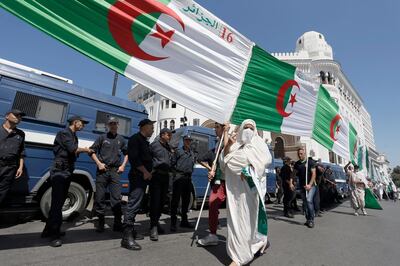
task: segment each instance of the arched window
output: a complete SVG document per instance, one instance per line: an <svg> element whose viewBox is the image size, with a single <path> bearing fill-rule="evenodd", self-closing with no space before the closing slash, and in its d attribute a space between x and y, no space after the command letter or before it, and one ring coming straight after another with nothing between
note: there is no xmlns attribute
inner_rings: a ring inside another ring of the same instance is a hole
<svg viewBox="0 0 400 266"><path fill-rule="evenodd" d="M281 137L277 137L275 140L274 151L275 158L283 158L285 156L284 147L284 142L282 138Z"/></svg>
<svg viewBox="0 0 400 266"><path fill-rule="evenodd" d="M170 122L170 129L173 130L175 129L175 122L176 121L172 120Z"/></svg>
<svg viewBox="0 0 400 266"><path fill-rule="evenodd" d="M164 128L167 128L168 126L168 121L166 119L164 122Z"/></svg>

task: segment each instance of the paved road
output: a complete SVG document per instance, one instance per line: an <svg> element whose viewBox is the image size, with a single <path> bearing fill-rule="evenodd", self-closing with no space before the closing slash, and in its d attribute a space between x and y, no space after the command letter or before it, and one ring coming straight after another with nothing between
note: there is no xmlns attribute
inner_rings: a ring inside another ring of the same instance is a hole
<svg viewBox="0 0 400 266"><path fill-rule="evenodd" d="M383 211L369 210L367 217L353 217L349 202L345 203L325 213L323 218L317 218L315 229L309 229L304 226L304 218L300 215L296 215L295 219L288 219L281 216L282 206L273 204L268 206L271 247L266 255L256 259L251 265L373 265L400 265L400 250L398 244L400 240L400 203L382 202ZM63 247L59 248L48 247L46 241L39 238L44 223L37 221L32 221L22 224L0 227L0 265L143 265L223 265L230 262L225 250L226 228L225 210L221 210L220 246L206 248L190 247L192 233L187 230L161 236L159 242L152 242L147 238L139 242L143 248L141 252L130 251L120 248L120 234L112 232L109 228L103 235L93 231L93 221L89 219L82 219L74 223L66 223L67 233ZM201 221L201 235L207 234L207 218L206 213ZM148 228L148 219L142 215L139 222L140 228L144 230ZM169 219L165 215L163 222L169 223ZM192 212L191 217L195 217L198 212ZM112 223L111 219L107 222Z"/></svg>

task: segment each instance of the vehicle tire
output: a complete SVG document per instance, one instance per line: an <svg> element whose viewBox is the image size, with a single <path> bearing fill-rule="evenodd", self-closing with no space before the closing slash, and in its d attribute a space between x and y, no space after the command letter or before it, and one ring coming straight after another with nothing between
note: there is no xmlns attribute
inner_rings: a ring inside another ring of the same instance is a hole
<svg viewBox="0 0 400 266"><path fill-rule="evenodd" d="M75 215L83 213L86 207L87 203L87 194L84 188L79 184L75 182L71 182L66 200L65 201L62 211L63 219L64 220L68 219L71 215ZM49 187L42 196L40 200L40 208L43 215L48 219L48 215L51 205L51 194L53 188Z"/></svg>

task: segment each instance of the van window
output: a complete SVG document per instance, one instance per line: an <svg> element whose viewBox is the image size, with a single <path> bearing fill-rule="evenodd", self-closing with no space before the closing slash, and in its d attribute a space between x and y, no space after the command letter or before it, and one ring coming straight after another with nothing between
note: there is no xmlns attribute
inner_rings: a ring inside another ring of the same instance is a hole
<svg viewBox="0 0 400 266"><path fill-rule="evenodd" d="M198 153L199 154L205 154L209 149L209 136L196 133L192 133L191 136L192 140L193 138L192 145L192 149Z"/></svg>
<svg viewBox="0 0 400 266"><path fill-rule="evenodd" d="M67 109L67 104L65 103L49 99L39 96L21 92L17 92L14 101L13 105L13 109L18 109L26 113L26 116L32 118L43 121L54 123L62 124L64 123Z"/></svg>
<svg viewBox="0 0 400 266"><path fill-rule="evenodd" d="M107 131L107 123L110 117L114 117L118 119L119 121L118 134L125 136L129 136L130 134L131 123L131 119L123 117L113 114L100 111L97 111L97 114L95 128L96 131L105 132Z"/></svg>

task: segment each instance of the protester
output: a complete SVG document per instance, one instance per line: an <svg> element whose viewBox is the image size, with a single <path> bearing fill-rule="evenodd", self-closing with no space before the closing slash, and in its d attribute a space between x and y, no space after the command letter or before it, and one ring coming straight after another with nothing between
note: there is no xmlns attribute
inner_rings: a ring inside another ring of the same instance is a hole
<svg viewBox="0 0 400 266"><path fill-rule="evenodd" d="M271 156L268 148L265 142L258 136L255 122L252 120L246 120L241 124L236 142L233 138L228 136L229 127L225 127L225 144L224 151L222 155L221 166L226 178L227 204L227 216L228 228L227 251L232 261L231 265L241 265L249 263L257 252L263 253L267 247L267 222L265 208L263 202L266 191L266 182L265 169L271 162Z"/></svg>
<svg viewBox="0 0 400 266"><path fill-rule="evenodd" d="M351 200L352 206L354 210L354 215L357 216L359 215L358 211L361 210L361 211L364 216L368 214L365 210L365 191L366 185L363 179L362 173L357 171L360 169L357 165L352 166L351 164L348 168L348 170L350 178L351 196Z"/></svg>
<svg viewBox="0 0 400 266"><path fill-rule="evenodd" d="M209 198L209 218L208 216L210 234L203 238L198 240L198 244L202 246L218 245L218 238L216 234L217 233L218 223L219 209L221 205L226 199L225 178L220 168L219 160L216 161L216 166L214 171L212 170L212 166L214 162L217 151L215 148L199 159L203 164L203 165L209 169L208 177L210 182L212 182L211 186L211 190ZM215 132L217 137L221 142L221 138L224 132L224 128L229 126L229 124L223 125L225 124L215 123ZM218 149L219 145L220 147L219 142L215 144ZM223 144L221 144L221 149L223 149Z"/></svg>
<svg viewBox="0 0 400 266"><path fill-rule="evenodd" d="M152 177L150 181L150 240L154 241L158 241L158 233L162 234L166 231L160 226L159 222L165 203L169 187L170 174L172 165L172 153L173 151L169 145L172 135L172 131L166 127L160 130L159 139L156 139L151 145L151 149L153 161L153 170Z"/></svg>
<svg viewBox="0 0 400 266"><path fill-rule="evenodd" d="M104 232L105 220L105 211L106 205L105 198L107 187L110 193L110 202L114 217L113 231L122 231L122 226L121 195L120 174L124 172L128 159L127 144L123 136L118 134L118 129L119 123L118 119L114 117L110 117L107 123L108 132L99 136L91 147L94 152L91 157L97 166L96 178L95 211L98 217L98 223L96 229L97 232ZM125 157L121 163L121 154Z"/></svg>
<svg viewBox="0 0 400 266"><path fill-rule="evenodd" d="M299 160L295 163L294 168L298 177L300 186L303 203L303 209L305 212L306 221L305 225L310 228L314 228L314 219L315 215L314 204L314 196L316 192L316 169L314 160L311 159L307 160L305 150L304 148L299 148L297 153Z"/></svg>
<svg viewBox="0 0 400 266"><path fill-rule="evenodd" d="M143 236L137 233L134 229L134 225L136 216L140 210L141 202L145 193L146 188L148 187L152 178L152 156L150 146L148 140L152 135L154 131L154 123L156 122L148 119L142 119L138 125L140 129L138 133L132 135L128 142L128 157L131 167L129 175L129 183L130 181L128 202L124 218L124 231L121 243L121 247L131 250L140 250L141 247L135 240L143 239Z"/></svg>
<svg viewBox="0 0 400 266"><path fill-rule="evenodd" d="M68 119L69 125L66 129L59 131L55 137L53 151L55 156L53 165L50 172L50 178L52 190L51 199L51 205L48 218L44 229L41 236L43 238L51 237L51 241L50 245L53 247L60 247L62 244L61 236L65 234L60 231L62 223L62 208L66 199L71 181L75 163L77 156L81 153L92 153L93 151L88 148L78 148L78 139L75 132L81 131L84 127L89 122L79 116L73 116Z"/></svg>
<svg viewBox="0 0 400 266"><path fill-rule="evenodd" d="M25 150L24 146L25 142L25 133L16 126L21 122L22 118L26 114L19 110L13 109L5 114L5 120L0 131L0 204L2 203L11 187L15 179L17 179L21 177L23 173Z"/></svg>
<svg viewBox="0 0 400 266"><path fill-rule="evenodd" d="M316 190L313 201L314 201L314 205L315 215L317 217L322 217L322 213L323 211L321 209L321 189L320 191L321 184L325 170L324 166L320 163L317 163L316 166Z"/></svg>
<svg viewBox="0 0 400 266"><path fill-rule="evenodd" d="M280 170L282 182L282 186L284 195L283 199L284 211L284 216L290 218L294 218L293 208L292 207L292 203L296 196L296 188L294 184L293 177L293 171L291 165L291 158L287 157L284 157L283 160L284 164Z"/></svg>
<svg viewBox="0 0 400 266"><path fill-rule="evenodd" d="M191 148L192 139L189 135L183 136L183 147L178 149L174 157L175 166L176 170L176 174L173 179L173 191L171 205L171 231L176 232L177 214L179 202L181 199L181 218L180 227L187 228L195 228L191 223L189 223L187 214L189 206L190 201L190 197L192 189L192 180L191 178L195 162L196 162L196 156L194 152Z"/></svg>

